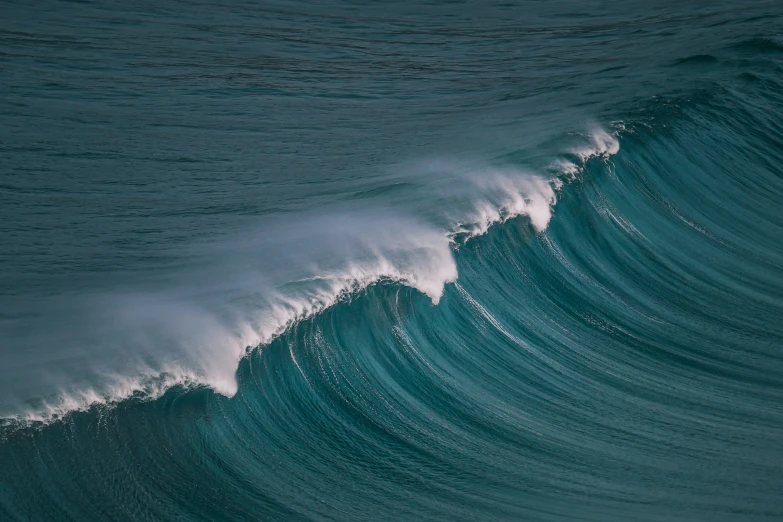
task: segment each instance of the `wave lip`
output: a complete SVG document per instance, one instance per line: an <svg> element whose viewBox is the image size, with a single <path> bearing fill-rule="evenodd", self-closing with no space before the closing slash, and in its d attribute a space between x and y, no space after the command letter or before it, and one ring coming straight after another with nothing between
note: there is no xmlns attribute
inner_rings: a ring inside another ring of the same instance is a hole
<svg viewBox="0 0 783 522"><path fill-rule="evenodd" d="M557 204L557 195L567 182L572 181L584 170L588 162L594 159L607 159L620 151L620 144L617 136L600 128L594 128L586 137L585 144L572 148L564 158L559 158L550 164L552 173L549 177L509 168L503 169L497 168L487 169L477 172L473 180L477 196L467 220L457 223L448 234L454 243L460 243L484 234L494 225L502 223L519 216L527 216L536 232L543 232L547 228L552 216L553 207Z"/></svg>
<svg viewBox="0 0 783 522"><path fill-rule="evenodd" d="M182 296L165 295L115 296L109 309L125 311L111 317L112 322L148 332L127 342L127 351L151 350L162 343L175 347L180 355L172 361L164 361L156 366L142 365L134 368L134 378L115 371L100 374L101 386L61 391L55 398L39 401L17 413L4 416L4 424L25 425L53 422L70 413L113 404L129 399L155 399L174 386L196 387L205 386L229 398L237 392L236 370L239 360L252 350L267 344L296 324L360 293L379 281L390 281L416 289L437 305L446 284L457 280L457 268L448 238L440 231L411 219L373 213L360 216L336 216L303 221L281 235L292 243L253 243L258 238L244 238L241 253L249 258L268 258L268 250L292 255L285 266L302 277L277 284L251 270L229 280L216 282L213 288L206 278L200 283L207 300L218 300L211 309L209 302L194 307ZM334 248L342 254L342 260L329 263L331 255L324 247ZM303 246L317 250L311 257L295 250ZM238 302L226 304L223 300L227 293Z"/></svg>
<svg viewBox="0 0 783 522"><path fill-rule="evenodd" d="M356 215L312 216L297 223L284 224L272 234L279 238L270 243L258 240L253 234L243 238L241 247L220 245L234 251L236 257L252 260L268 257L270 251L288 255L286 266L293 266L302 275L295 279L271 284L267 278L251 273L215 287L218 299L227 289L232 294L247 294L241 306L227 308L220 302L216 312L166 296L161 300L172 302L167 308L160 308L157 296L144 296L134 308L133 320L148 321L131 324L133 328L165 328L162 337L169 343L180 344L178 360L153 366L143 365L135 369L136 378L117 372L103 373L103 386L59 392L58 396L4 417L4 422L21 425L48 423L59 419L71 412L84 411L94 406L106 406L130 399L149 400L157 398L173 386L206 387L231 398L237 391L236 370L239 360L254 349L265 346L299 322L314 317L338 303L350 299L379 281L390 281L416 289L438 305L446 285L457 281L458 273L454 254L461 244L486 233L492 226L525 215L536 232L543 232L548 227L559 190L593 159L607 158L619 151L619 140L608 132L598 127L585 136L585 144L568 151L565 158L556 160L550 177L508 167L493 167L473 171L466 181L472 200L465 217L444 231L415 219L374 212ZM158 315L177 318L175 324L161 327ZM147 311L146 301L159 313ZM335 263L333 257L336 252L341 260ZM304 255L297 250L307 245ZM246 287L257 289L249 293Z"/></svg>

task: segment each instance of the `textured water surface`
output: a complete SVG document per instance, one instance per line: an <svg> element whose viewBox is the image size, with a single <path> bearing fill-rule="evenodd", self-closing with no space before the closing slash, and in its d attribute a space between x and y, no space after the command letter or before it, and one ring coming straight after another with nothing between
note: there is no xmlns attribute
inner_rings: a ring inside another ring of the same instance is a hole
<svg viewBox="0 0 783 522"><path fill-rule="evenodd" d="M780 520L783 516L783 18L780 2L482 2L370 3L306 2L58 2L0 3L0 520Z"/></svg>

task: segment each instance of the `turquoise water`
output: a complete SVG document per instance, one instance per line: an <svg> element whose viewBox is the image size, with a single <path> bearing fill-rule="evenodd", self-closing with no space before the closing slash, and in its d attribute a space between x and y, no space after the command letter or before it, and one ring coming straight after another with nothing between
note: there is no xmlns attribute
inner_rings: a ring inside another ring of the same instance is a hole
<svg viewBox="0 0 783 522"><path fill-rule="evenodd" d="M776 2L548 3L302 3L289 1L254 4L51 2L4 5L0 25L0 420L0 520L777 520L783 517L783 35L783 7Z"/></svg>

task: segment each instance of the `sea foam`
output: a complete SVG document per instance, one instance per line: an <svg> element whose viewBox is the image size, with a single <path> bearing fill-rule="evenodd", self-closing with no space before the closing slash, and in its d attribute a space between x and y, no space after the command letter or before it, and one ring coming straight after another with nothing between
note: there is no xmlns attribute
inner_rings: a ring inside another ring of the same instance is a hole
<svg viewBox="0 0 783 522"><path fill-rule="evenodd" d="M446 230L414 218L385 213L360 211L354 214L300 216L296 223L279 223L258 233L247 233L238 241L218 244L216 264L223 262L230 274L219 271L200 274L197 281L184 281L201 287L198 306L189 302L194 296L172 295L114 296L127 315L119 320L138 330L160 333L144 339L137 338L133 347L158 343L174 344L176 357L100 374L101 385L65 391L4 417L4 423L27 424L48 423L70 413L134 398L155 399L173 386L194 387L205 386L229 397L237 392L235 373L239 360L255 348L266 345L300 321L310 318L380 281L387 280L415 288L437 305L443 294L445 285L458 280L454 251L462 243L487 232L494 225L525 215L536 232L543 232L549 224L559 190L594 158L607 158L620 150L616 136L597 128L581 144L553 162L549 176L509 167L475 168L464 181L470 203ZM243 259L241 264L226 261L225 252L230 250L232 259ZM275 279L275 271L283 272L289 278ZM226 296L233 296L229 303L217 302Z"/></svg>

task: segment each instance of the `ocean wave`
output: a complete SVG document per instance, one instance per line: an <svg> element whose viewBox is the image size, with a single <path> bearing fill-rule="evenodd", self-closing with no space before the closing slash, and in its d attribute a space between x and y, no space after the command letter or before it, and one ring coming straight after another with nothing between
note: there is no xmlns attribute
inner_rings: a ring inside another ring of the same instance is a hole
<svg viewBox="0 0 783 522"><path fill-rule="evenodd" d="M145 347L164 341L180 346L180 356L173 362L164 360L153 366L146 364L133 368L134 375L111 372L100 372L101 385L61 392L51 397L37 400L17 412L5 413L0 422L15 426L43 425L61 419L69 413L113 405L126 400L154 400L171 387L206 387L231 398L237 391L235 372L239 360L251 351L265 346L295 325L356 296L378 282L388 281L413 288L428 296L435 306L440 301L446 284L456 282L458 275L454 254L460 245L486 233L491 227L524 215L536 232L544 232L551 219L558 191L593 159L606 159L620 151L617 136L597 127L583 137L584 144L570 150L550 165L551 176L539 175L513 168L488 168L472 171L467 181L472 200L464 218L444 230L407 218L381 213L305 218L293 228L275 230L286 238L294 237L293 247L312 242L322 249L310 259L299 259L295 263L306 268L310 275L273 286L253 275L238 284L264 287L262 295L253 294L248 303L231 310L228 319L169 296L143 295L114 296L112 301L127 314L120 321L130 321L130 327L141 330L160 329L162 335L143 340ZM220 245L247 259L268 256L270 251L283 252L291 250L290 245L281 244L254 246L252 238L244 238L242 247ZM343 262L319 265L317 259L336 252L344 258Z"/></svg>
<svg viewBox="0 0 783 522"><path fill-rule="evenodd" d="M50 5L51 10L9 4L15 29L3 32L3 122L0 248L0 520L414 520L452 521L493 520L780 520L783 515L783 211L781 3L690 5L607 4L589 12L559 3L476 5L458 4L315 5L283 1L270 5L169 4L151 14L130 3Z"/></svg>

